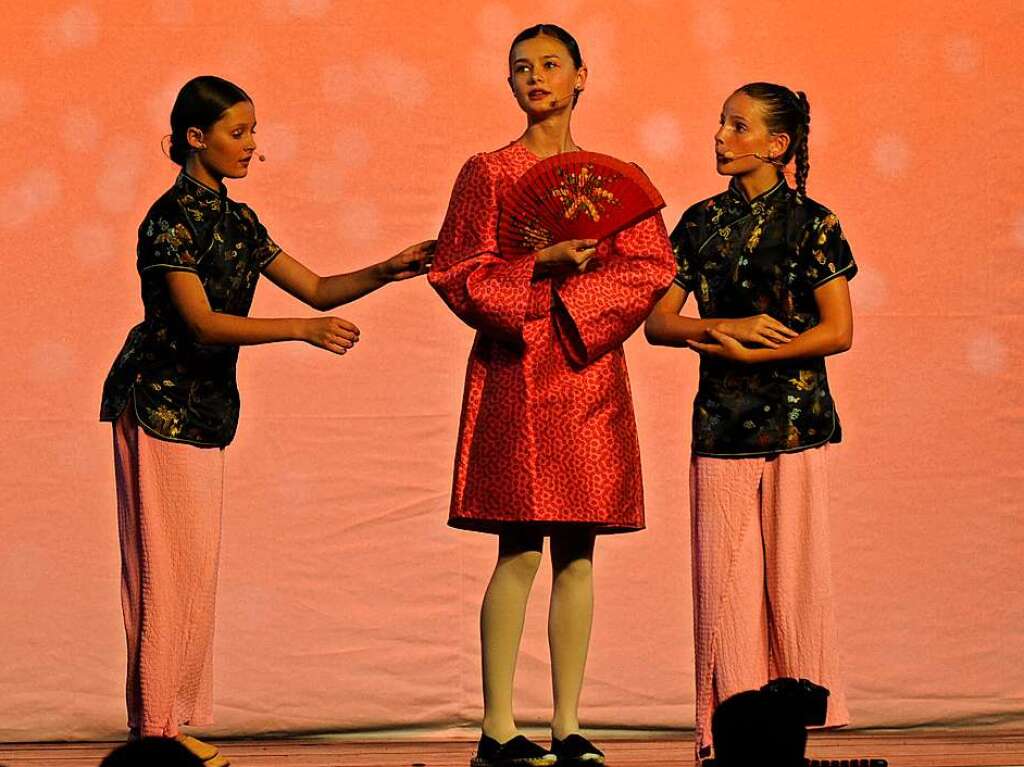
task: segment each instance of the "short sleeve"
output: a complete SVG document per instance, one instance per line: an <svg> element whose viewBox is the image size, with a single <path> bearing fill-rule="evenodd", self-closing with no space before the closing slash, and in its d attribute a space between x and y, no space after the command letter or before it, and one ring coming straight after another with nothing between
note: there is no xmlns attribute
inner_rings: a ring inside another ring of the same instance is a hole
<svg viewBox="0 0 1024 767"><path fill-rule="evenodd" d="M693 242L692 234L694 227L692 208L684 213L669 237L675 259L676 271L674 283L689 293L694 292L697 281L697 269L695 261L696 251Z"/></svg>
<svg viewBox="0 0 1024 767"><path fill-rule="evenodd" d="M270 236L266 228L259 220L255 212L246 205L242 209L242 214L253 229L252 259L255 265L260 272L264 271L283 250Z"/></svg>
<svg viewBox="0 0 1024 767"><path fill-rule="evenodd" d="M197 272L193 233L183 217L164 214L159 212L152 212L140 226L137 253L139 274L155 269Z"/></svg>
<svg viewBox="0 0 1024 767"><path fill-rule="evenodd" d="M837 277L844 277L848 280L852 279L857 272L857 266L854 260L851 249L844 235L838 218L835 214L826 211L823 215L813 221L805 249L806 254L804 263L805 277L813 290Z"/></svg>

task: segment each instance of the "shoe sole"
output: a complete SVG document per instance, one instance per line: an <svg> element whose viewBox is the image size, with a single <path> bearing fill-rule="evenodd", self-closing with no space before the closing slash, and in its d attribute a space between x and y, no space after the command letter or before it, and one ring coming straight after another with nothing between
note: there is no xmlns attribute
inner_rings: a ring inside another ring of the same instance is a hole
<svg viewBox="0 0 1024 767"><path fill-rule="evenodd" d="M219 754L219 750L217 746L200 740L192 736L181 734L174 738L193 754L205 763L216 758ZM213 767L222 767L218 763Z"/></svg>
<svg viewBox="0 0 1024 767"><path fill-rule="evenodd" d="M557 762L557 758L546 757L510 759L492 760L479 757L473 757L470 762L470 767L553 767Z"/></svg>

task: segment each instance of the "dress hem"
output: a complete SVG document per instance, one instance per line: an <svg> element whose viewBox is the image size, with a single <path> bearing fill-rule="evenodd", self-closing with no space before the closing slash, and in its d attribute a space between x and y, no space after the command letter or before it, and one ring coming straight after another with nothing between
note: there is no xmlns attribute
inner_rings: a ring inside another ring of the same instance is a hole
<svg viewBox="0 0 1024 767"><path fill-rule="evenodd" d="M123 415L126 409L131 407L138 425L147 435L159 440L170 443L190 445L202 449L219 449L223 450L233 441L234 435L226 442L202 442L175 438L161 433L148 424L139 413L134 394L134 383L128 394L128 398L117 414L112 416L101 410L99 422L116 423Z"/></svg>
<svg viewBox="0 0 1024 767"><path fill-rule="evenodd" d="M521 520L478 519L460 518L450 517L448 521L448 526L456 529L493 534L499 534L514 526L529 529L547 536L560 531L590 528L597 535L621 534L641 531L646 529L646 524L636 526L592 521L568 522L560 522Z"/></svg>

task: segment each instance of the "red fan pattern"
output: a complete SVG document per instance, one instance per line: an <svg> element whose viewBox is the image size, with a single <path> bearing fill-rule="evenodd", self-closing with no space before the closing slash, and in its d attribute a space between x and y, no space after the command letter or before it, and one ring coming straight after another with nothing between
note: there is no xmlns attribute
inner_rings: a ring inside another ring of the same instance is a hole
<svg viewBox="0 0 1024 767"><path fill-rule="evenodd" d="M498 246L502 254L508 257L535 252L558 242L573 239L603 239L631 225L664 206L664 199L640 168L607 155L592 152L579 151L556 155L538 162L519 179L503 200L498 229Z"/></svg>

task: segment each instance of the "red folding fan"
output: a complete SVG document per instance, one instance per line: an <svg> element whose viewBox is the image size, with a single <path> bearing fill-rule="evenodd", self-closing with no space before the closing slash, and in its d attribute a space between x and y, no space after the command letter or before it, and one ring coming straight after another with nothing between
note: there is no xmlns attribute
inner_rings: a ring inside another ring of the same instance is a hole
<svg viewBox="0 0 1024 767"><path fill-rule="evenodd" d="M661 195L639 167L610 156L592 152L577 151L555 155L539 162L519 178L503 201L498 228L498 248L507 257L532 253L559 242L572 239L603 239L637 222L665 205Z"/></svg>

